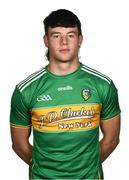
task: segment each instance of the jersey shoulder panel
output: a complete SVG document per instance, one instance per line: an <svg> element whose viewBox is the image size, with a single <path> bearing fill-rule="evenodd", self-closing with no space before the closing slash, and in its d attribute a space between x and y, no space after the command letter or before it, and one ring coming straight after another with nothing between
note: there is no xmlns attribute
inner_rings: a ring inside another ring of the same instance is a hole
<svg viewBox="0 0 129 180"><path fill-rule="evenodd" d="M81 69L81 70L87 74L88 76L92 78L92 81L97 81L99 83L106 83L110 84L111 83L111 79L107 76L102 73L87 66L82 64Z"/></svg>
<svg viewBox="0 0 129 180"><path fill-rule="evenodd" d="M91 85L95 87L98 93L102 106L101 119L104 120L109 119L119 114L120 113L120 109L118 100L118 96L117 89L114 84L112 80L107 76L95 70L84 65L82 65L82 71L83 71L87 74L85 74L87 77Z"/></svg>
<svg viewBox="0 0 129 180"><path fill-rule="evenodd" d="M16 87L21 95L22 95L29 108L30 108L30 110L33 103L33 99L36 98L34 97L38 95L39 91L42 87L43 90L44 86L44 85L46 81L47 75L46 69L45 67L43 68L38 71L37 71L29 76L18 84Z"/></svg>
<svg viewBox="0 0 129 180"><path fill-rule="evenodd" d="M45 67L44 67L39 70L30 75L22 81L16 86L17 88L17 90L18 88L21 93L28 88L33 85L33 87L38 84L36 83L40 80L41 80L42 77L47 73Z"/></svg>

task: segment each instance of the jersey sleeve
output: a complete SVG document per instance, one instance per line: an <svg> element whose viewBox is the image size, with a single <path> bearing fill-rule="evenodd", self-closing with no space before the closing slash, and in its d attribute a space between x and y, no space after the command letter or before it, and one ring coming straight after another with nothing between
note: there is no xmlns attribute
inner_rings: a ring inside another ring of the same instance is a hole
<svg viewBox="0 0 129 180"><path fill-rule="evenodd" d="M103 93L102 106L101 116L101 120L104 120L112 118L118 115L118 113L119 115L121 111L119 105L118 99L118 95L117 90L113 82L111 80L111 82L108 88L105 88L108 90L103 89Z"/></svg>
<svg viewBox="0 0 129 180"><path fill-rule="evenodd" d="M31 126L31 116L29 108L27 104L27 102L25 102L25 98L24 97L17 88L18 87L16 87L13 93L11 101L11 107L10 116L10 120L11 126L22 127L26 127Z"/></svg>

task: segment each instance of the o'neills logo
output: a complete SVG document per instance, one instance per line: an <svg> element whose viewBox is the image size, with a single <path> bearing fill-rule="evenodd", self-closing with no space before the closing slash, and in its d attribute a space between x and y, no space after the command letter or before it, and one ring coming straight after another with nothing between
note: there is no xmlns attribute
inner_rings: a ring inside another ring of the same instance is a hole
<svg viewBox="0 0 129 180"><path fill-rule="evenodd" d="M85 119L93 118L96 112L95 108L93 107L95 106L91 106L91 108L87 109L86 110L83 106L80 110L73 110L70 108L64 108L60 110L60 112L55 111L51 111L44 115L40 114L42 115L38 116L38 120L40 123L40 128L42 128L42 127L50 124L55 123L66 121Z"/></svg>
<svg viewBox="0 0 129 180"><path fill-rule="evenodd" d="M64 87L60 87L59 86L58 91L64 91L73 90L72 86L68 86L70 85Z"/></svg>

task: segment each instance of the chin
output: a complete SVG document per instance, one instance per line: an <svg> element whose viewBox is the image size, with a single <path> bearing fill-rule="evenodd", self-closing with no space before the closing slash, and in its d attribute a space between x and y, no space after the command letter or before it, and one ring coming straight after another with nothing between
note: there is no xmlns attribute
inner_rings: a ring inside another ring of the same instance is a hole
<svg viewBox="0 0 129 180"><path fill-rule="evenodd" d="M67 63L67 62L71 62L73 60L69 59L58 59L58 62Z"/></svg>
<svg viewBox="0 0 129 180"><path fill-rule="evenodd" d="M74 58L69 56L65 56L67 57L61 57L57 58L57 60L63 63L65 63L73 61Z"/></svg>

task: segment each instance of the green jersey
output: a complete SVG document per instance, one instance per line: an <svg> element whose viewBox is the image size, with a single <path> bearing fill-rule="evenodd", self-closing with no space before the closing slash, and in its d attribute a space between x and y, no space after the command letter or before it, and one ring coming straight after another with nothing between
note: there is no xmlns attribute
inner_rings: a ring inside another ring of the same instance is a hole
<svg viewBox="0 0 129 180"><path fill-rule="evenodd" d="M12 97L11 108L11 115L10 119L12 127L26 128L32 126L33 128L33 146L32 159L30 163L30 178L35 179L103 179L103 173L100 159L99 128L100 122L117 116L120 112L118 101L118 97L116 88L111 79L97 71L94 70L82 64L81 63L77 70L70 74L62 76L54 75L48 70L48 66L33 74L17 85Z"/></svg>

